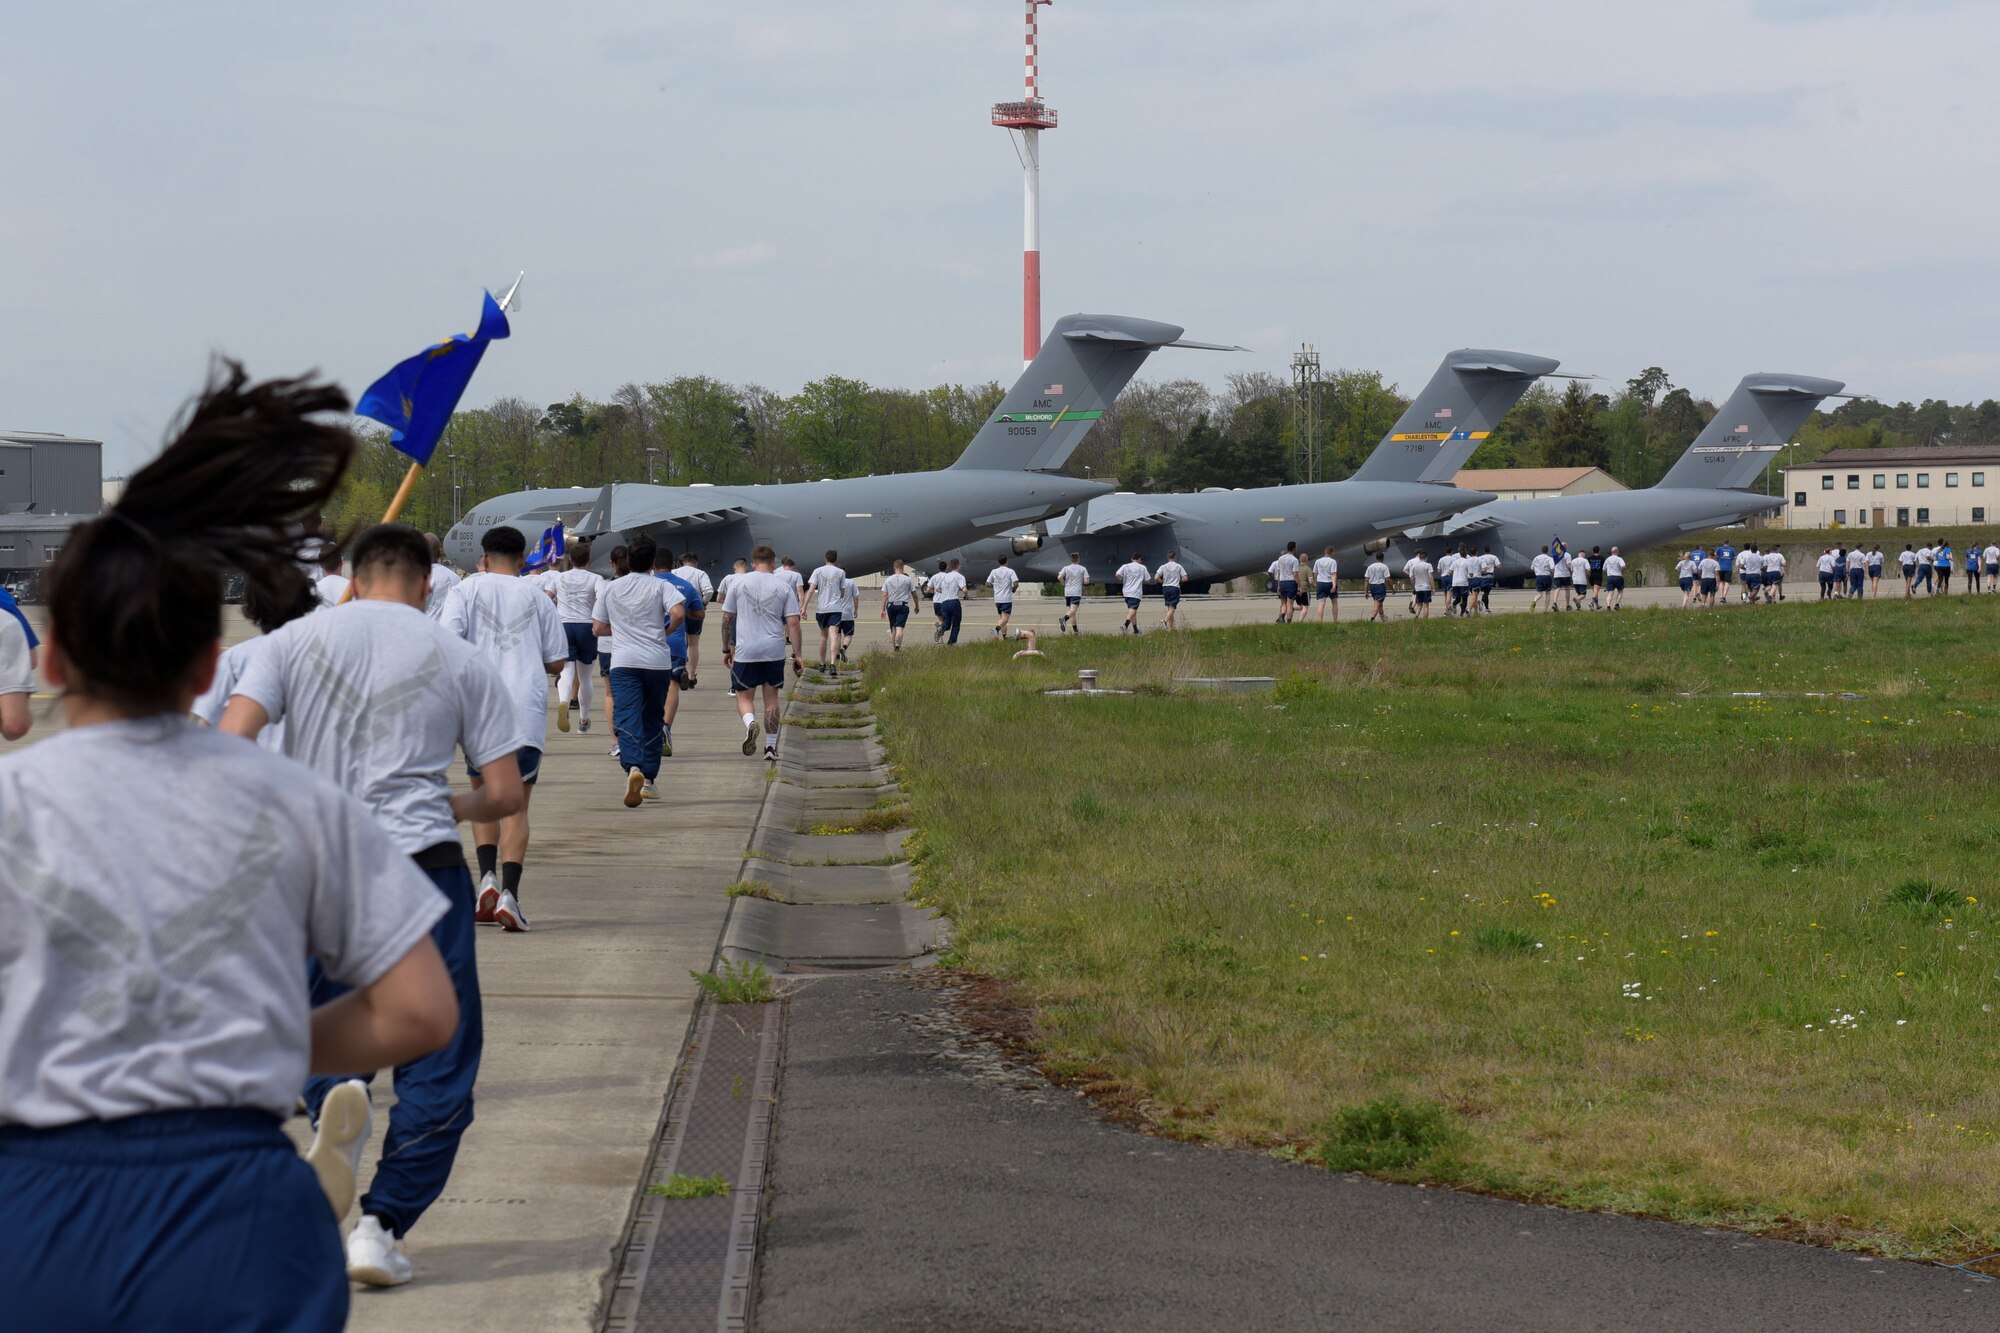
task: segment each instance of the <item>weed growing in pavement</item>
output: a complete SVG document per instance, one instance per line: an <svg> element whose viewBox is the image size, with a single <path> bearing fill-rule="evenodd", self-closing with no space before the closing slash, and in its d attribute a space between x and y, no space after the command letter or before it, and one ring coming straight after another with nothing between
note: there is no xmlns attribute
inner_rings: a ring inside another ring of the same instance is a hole
<svg viewBox="0 0 2000 1333"><path fill-rule="evenodd" d="M731 898L750 897L770 901L781 901L769 885L754 881L740 881L727 886L726 895Z"/></svg>
<svg viewBox="0 0 2000 1333"><path fill-rule="evenodd" d="M720 959L715 972L690 972L702 992L717 1003L726 1005L766 1003L777 998L775 983L761 961L734 962Z"/></svg>
<svg viewBox="0 0 2000 1333"><path fill-rule="evenodd" d="M647 1192L651 1195L673 1199L694 1199L714 1197L729 1197L732 1187L728 1179L720 1174L705 1176L692 1176L675 1173L666 1182L650 1186Z"/></svg>

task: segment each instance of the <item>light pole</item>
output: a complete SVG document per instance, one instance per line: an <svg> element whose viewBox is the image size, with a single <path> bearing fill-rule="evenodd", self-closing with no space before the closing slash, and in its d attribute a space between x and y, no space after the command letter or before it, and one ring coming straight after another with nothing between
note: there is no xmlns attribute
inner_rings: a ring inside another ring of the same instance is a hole
<svg viewBox="0 0 2000 1333"><path fill-rule="evenodd" d="M462 491L460 467L461 454L456 451L449 451L447 455L452 465L453 483L452 487L453 509L453 523L455 527L460 520L462 515Z"/></svg>
<svg viewBox="0 0 2000 1333"><path fill-rule="evenodd" d="M653 484L657 481L655 471L657 460L661 453L660 448L648 446L645 450L647 457L647 475L649 484Z"/></svg>

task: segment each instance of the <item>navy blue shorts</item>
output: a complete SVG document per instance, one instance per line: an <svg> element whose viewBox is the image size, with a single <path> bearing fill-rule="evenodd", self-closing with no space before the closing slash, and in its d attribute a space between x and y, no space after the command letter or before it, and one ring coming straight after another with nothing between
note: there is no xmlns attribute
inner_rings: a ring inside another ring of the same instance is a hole
<svg viewBox="0 0 2000 1333"><path fill-rule="evenodd" d="M1432 599L1432 591L1427 589L1423 589L1415 591L1414 596L1415 601L1420 605L1427 605L1431 603Z"/></svg>
<svg viewBox="0 0 2000 1333"><path fill-rule="evenodd" d="M817 615L817 624L822 629L837 627L842 621L842 613L838 611L819 611Z"/></svg>
<svg viewBox="0 0 2000 1333"><path fill-rule="evenodd" d="M910 614L910 606L906 603L901 604L891 604L886 608L887 612L888 623L892 629L900 629L906 625Z"/></svg>
<svg viewBox="0 0 2000 1333"><path fill-rule="evenodd" d="M1162 588L1164 604L1170 608L1178 606L1181 598L1181 590L1178 586Z"/></svg>
<svg viewBox="0 0 2000 1333"><path fill-rule="evenodd" d="M1717 579L1713 578L1705 577L1700 580L1700 591L1704 594L1714 594L1717 590Z"/></svg>
<svg viewBox="0 0 2000 1333"><path fill-rule="evenodd" d="M533 786L538 778L543 755L542 748L523 746L515 752L521 780L524 786ZM467 776L474 779L481 777L481 770L468 762L466 769Z"/></svg>
<svg viewBox="0 0 2000 1333"><path fill-rule="evenodd" d="M1733 580L1733 569L1726 568L1720 571L1719 578L1720 582L1725 585L1731 584Z"/></svg>
<svg viewBox="0 0 2000 1333"><path fill-rule="evenodd" d="M1858 591L1864 586L1865 574L1863 570L1856 569L1849 571L1849 584L1851 589Z"/></svg>
<svg viewBox="0 0 2000 1333"><path fill-rule="evenodd" d="M844 636L851 637L856 633L856 622L852 619L841 619L839 622L839 630Z"/></svg>
<svg viewBox="0 0 2000 1333"><path fill-rule="evenodd" d="M684 628L687 635L691 637L698 637L702 634L705 615L688 616L684 620Z"/></svg>
<svg viewBox="0 0 2000 1333"><path fill-rule="evenodd" d="M568 660L588 664L596 662L599 656L598 641L590 623L564 622L563 628L568 648Z"/></svg>
<svg viewBox="0 0 2000 1333"><path fill-rule="evenodd" d="M341 1330L349 1310L349 1289L339 1228L312 1172L271 1113L250 1107L145 1113L112 1121L87 1121L51 1129L0 1127L0 1283L4 1283L10 1329L194 1328Z"/></svg>
<svg viewBox="0 0 2000 1333"><path fill-rule="evenodd" d="M1625 578L1621 575L1607 576L1606 586L1608 590L1623 590L1626 585Z"/></svg>
<svg viewBox="0 0 2000 1333"><path fill-rule="evenodd" d="M731 671L732 691L739 693L748 692L761 686L782 687L785 679L785 662L781 659L764 662L735 662Z"/></svg>
<svg viewBox="0 0 2000 1333"><path fill-rule="evenodd" d="M1537 593L1546 593L1552 590L1553 580L1552 575L1537 575L1535 579L1535 585Z"/></svg>
<svg viewBox="0 0 2000 1333"><path fill-rule="evenodd" d="M1694 581L1690 576L1679 579L1679 586L1683 592L1691 591L1693 587Z"/></svg>
<svg viewBox="0 0 2000 1333"><path fill-rule="evenodd" d="M611 668L611 654L607 651L602 651L598 658L598 663L600 667L600 674L608 679Z"/></svg>
<svg viewBox="0 0 2000 1333"><path fill-rule="evenodd" d="M1375 583L1368 585L1369 595L1378 602L1386 601L1387 589L1387 584Z"/></svg>
<svg viewBox="0 0 2000 1333"><path fill-rule="evenodd" d="M1333 599L1337 594L1333 584L1325 581L1315 583L1315 593L1318 599L1323 601Z"/></svg>
<svg viewBox="0 0 2000 1333"><path fill-rule="evenodd" d="M1280 580L1278 584L1279 593L1281 597L1289 600L1296 599L1298 588L1296 580Z"/></svg>
<svg viewBox="0 0 2000 1333"><path fill-rule="evenodd" d="M1011 614L1013 607L1012 601L1002 602L996 601L995 606L996 614L1003 615Z"/></svg>
<svg viewBox="0 0 2000 1333"><path fill-rule="evenodd" d="M1079 605L1082 599L1080 596L1065 595L1064 601L1066 606L1075 606Z"/></svg>
<svg viewBox="0 0 2000 1333"><path fill-rule="evenodd" d="M1137 609L1141 604L1141 598L1128 596L1124 598L1125 603L1129 609Z"/></svg>

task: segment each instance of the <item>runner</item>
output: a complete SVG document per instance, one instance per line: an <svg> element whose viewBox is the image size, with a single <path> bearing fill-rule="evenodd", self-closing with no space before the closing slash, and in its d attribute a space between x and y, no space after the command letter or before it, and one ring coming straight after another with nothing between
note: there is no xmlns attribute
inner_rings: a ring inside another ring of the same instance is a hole
<svg viewBox="0 0 2000 1333"><path fill-rule="evenodd" d="M1533 610L1546 611L1553 609L1553 577L1556 563L1549 553L1549 547L1545 546L1530 561L1530 571L1533 577L1536 595L1533 605Z"/></svg>
<svg viewBox="0 0 2000 1333"><path fill-rule="evenodd" d="M444 561L444 552L441 539L435 533L425 533L425 539L431 558L431 589L426 608L427 613L434 619L441 616L446 595L461 581L461 576Z"/></svg>
<svg viewBox="0 0 2000 1333"><path fill-rule="evenodd" d="M1151 573L1139 552L1134 552L1132 558L1115 572L1115 576L1121 580L1123 595L1127 610L1121 631L1129 630L1135 636L1139 634L1138 616L1143 596L1144 585ZM1281 581L1280 592L1289 605L1289 595ZM1287 618L1281 615L1281 622Z"/></svg>
<svg viewBox="0 0 2000 1333"><path fill-rule="evenodd" d="M889 625L892 651L900 651L912 605L920 595L917 590L915 580L906 570L904 560L896 559L892 565L892 571L884 580L881 591L881 616Z"/></svg>
<svg viewBox="0 0 2000 1333"><path fill-rule="evenodd" d="M704 618L706 604L695 582L674 566L671 551L659 550L655 556L655 577L668 582L682 597L683 620L680 626L671 628L667 635L669 666L665 703L662 712L662 732L661 751L663 758L673 756L672 729L683 692L695 687L689 663L693 643L687 631ZM648 787L642 789L642 798L653 798L657 792Z"/></svg>
<svg viewBox="0 0 2000 1333"><path fill-rule="evenodd" d="M787 556L782 559L781 566L776 572L793 590L802 624L804 623L806 599L804 578L798 573L793 557ZM944 568L943 562L940 562L940 570Z"/></svg>
<svg viewBox="0 0 2000 1333"><path fill-rule="evenodd" d="M320 549L320 562L321 574L315 585L323 606L338 606L345 596L350 580L342 574L343 556L341 549L333 543L323 543Z"/></svg>
<svg viewBox="0 0 2000 1333"><path fill-rule="evenodd" d="M614 758L620 756L620 744L617 737L617 712L616 699L610 688L611 655L612 639L607 635L598 635L597 641L599 673L604 692L606 712L612 728L612 741L607 753ZM628 548L623 545L613 547L607 559L611 569L611 580L601 580L593 595L592 610L592 633L596 635L596 596L607 582L621 578L630 573Z"/></svg>
<svg viewBox="0 0 2000 1333"><path fill-rule="evenodd" d="M557 723L560 730L570 730L570 714L574 711L578 728L586 734L590 728L590 666L598 660L600 646L592 630L596 595L605 580L591 570L592 540L580 537L568 541L567 567L549 582L555 608L565 638L566 660L558 681Z"/></svg>
<svg viewBox="0 0 2000 1333"><path fill-rule="evenodd" d="M1917 549L1916 580L1917 587L1927 595L1932 593L1934 584L1936 549L1927 542Z"/></svg>
<svg viewBox="0 0 2000 1333"><path fill-rule="evenodd" d="M1710 609L1715 608L1720 580L1720 560L1717 554L1702 555L1698 565L1700 596L1701 604Z"/></svg>
<svg viewBox="0 0 2000 1333"><path fill-rule="evenodd" d="M1916 571L1918 566L1918 557L1912 544L1906 543L1904 549L1897 557L1905 586L1905 598L1912 598L1915 594Z"/></svg>
<svg viewBox="0 0 2000 1333"><path fill-rule="evenodd" d="M1727 605L1729 598L1729 589L1733 581L1736 549L1726 540L1718 544L1714 556L1718 566L1718 581L1720 592L1720 602Z"/></svg>
<svg viewBox="0 0 2000 1333"><path fill-rule="evenodd" d="M1615 544L1605 558L1603 567L1608 608L1612 610L1622 609L1622 599L1626 584L1625 573L1627 564Z"/></svg>
<svg viewBox="0 0 2000 1333"><path fill-rule="evenodd" d="M1447 616L1455 614L1457 606L1457 593L1454 587L1454 577L1458 563L1458 553L1446 549L1435 562L1434 571L1439 588L1447 592Z"/></svg>
<svg viewBox="0 0 2000 1333"><path fill-rule="evenodd" d="M1188 570L1177 562L1177 551L1170 550L1166 560L1152 576L1161 586L1165 613L1161 623L1162 628L1170 631L1179 629L1177 615L1182 593L1182 584L1188 577Z"/></svg>
<svg viewBox="0 0 2000 1333"><path fill-rule="evenodd" d="M0 983L0 1231L11 1239L0 1255L11 1329L342 1329L350 1307L337 1216L352 1202L347 1150L367 1135L367 1099L359 1087L341 1095L342 1117L302 1161L282 1130L309 1072L413 1061L447 1042L457 1021L449 979L429 934L447 906L360 803L313 772L187 720L220 648L225 566L240 570L270 605L291 605L312 586L297 562L299 513L330 498L355 447L347 429L315 418L348 407L339 390L302 381L253 383L227 361L165 451L128 481L118 505L71 528L43 584L53 625L45 669L69 728L36 747L0 757L0 899L9 923ZM314 1010L299 979L302 957L357 988L352 997ZM120 774L115 836L77 837L78 828L104 828L106 774Z"/></svg>
<svg viewBox="0 0 2000 1333"><path fill-rule="evenodd" d="M1743 600L1746 605L1756 604L1761 594L1763 575L1763 558L1756 543L1747 543L1737 558L1737 568L1744 591Z"/></svg>
<svg viewBox="0 0 2000 1333"><path fill-rule="evenodd" d="M948 567L941 566L941 571L930 580L930 593L938 622L934 635L934 643L947 640L951 644L957 644L962 624L962 600L968 588L967 580L961 572L961 560L952 558Z"/></svg>
<svg viewBox="0 0 2000 1333"><path fill-rule="evenodd" d="M1557 593L1561 603L1560 609L1565 611L1575 609L1571 606L1573 561L1567 550L1558 549L1553 569Z"/></svg>
<svg viewBox="0 0 2000 1333"><path fill-rule="evenodd" d="M1295 542L1289 542L1274 562L1274 572L1281 605L1278 620L1282 623L1290 623L1294 617L1297 600L1300 565ZM1133 595L1129 590L1126 594L1128 601ZM1135 553L1134 561L1140 559Z"/></svg>
<svg viewBox="0 0 2000 1333"><path fill-rule="evenodd" d="M996 617L996 622L992 632L997 637L1006 638L1012 612L1015 590L1020 581L1018 574L1007 565L1008 555L1002 554L997 557L997 565L989 574L987 582L993 589Z"/></svg>
<svg viewBox="0 0 2000 1333"><path fill-rule="evenodd" d="M1766 604L1770 605L1785 600L1784 584L1786 568L1786 558L1781 548L1775 547L1764 553L1764 583Z"/></svg>
<svg viewBox="0 0 2000 1333"><path fill-rule="evenodd" d="M307 585L294 589L289 604L272 605L269 594L254 586L246 587L242 605L244 616L259 629L261 637L244 640L224 650L217 662L214 678L208 688L196 699L191 712L197 720L211 726L220 726L229 700L250 661L268 641L268 636L292 621L324 608L314 587ZM264 728L256 743L276 753L284 753L284 724L274 723Z"/></svg>
<svg viewBox="0 0 2000 1333"><path fill-rule="evenodd" d="M1590 593L1593 607L1595 606L1595 593L1590 584L1591 576L1595 573L1601 577L1601 563L1595 571L1591 567L1589 558L1581 552L1571 558L1571 587L1573 604L1572 609L1579 611L1585 608L1586 592Z"/></svg>
<svg viewBox="0 0 2000 1333"><path fill-rule="evenodd" d="M1480 610L1486 614L1492 614L1490 602L1491 595L1497 584L1497 578L1501 563L1500 558L1488 547L1482 551L1478 558L1479 566L1477 589L1479 594Z"/></svg>
<svg viewBox="0 0 2000 1333"><path fill-rule="evenodd" d="M1385 607L1391 572L1378 551L1364 571L1364 578L1371 603L1369 620L1387 623Z"/></svg>
<svg viewBox="0 0 2000 1333"><path fill-rule="evenodd" d="M1949 595L1954 563L1954 553L1947 539L1939 543L1934 553L1938 595Z"/></svg>
<svg viewBox="0 0 2000 1333"><path fill-rule="evenodd" d="M254 656L225 711L222 730L253 740L267 724L284 720L286 753L360 797L400 851L426 873L449 907L429 929L457 997L458 1026L442 1049L411 1062L394 1062L395 1103L379 1163L347 1242L347 1275L370 1286L400 1286L414 1275L402 1243L443 1191L472 1110L483 1041L483 1022L474 942L476 901L455 824L497 822L519 810L524 797L515 755L524 743L519 709L485 655L426 615L430 555L420 533L397 524L364 531L351 547L355 597L343 605L298 619L273 634ZM317 1064L356 1072L312 1078L303 1089L308 1112L336 1130L366 1108L339 1087L353 1079L369 1084L383 1059L351 1057ZM307 971L313 1004L333 1003L347 988L315 960ZM453 796L447 774L459 749L485 779L482 788ZM234 801L250 790L268 802L293 778L227 787ZM181 795L210 789L182 772L170 784ZM358 1138L347 1161L351 1169L360 1159Z"/></svg>
<svg viewBox="0 0 2000 1333"><path fill-rule="evenodd" d="M713 604L715 599L715 587L702 568L700 558L690 550L682 555L679 568L674 572L697 592L703 607ZM684 625L687 647L686 688L691 689L697 687L703 616L690 615Z"/></svg>
<svg viewBox="0 0 2000 1333"><path fill-rule="evenodd" d="M1065 610L1059 625L1059 633L1063 630L1080 634L1080 610L1085 588L1089 578L1087 569L1080 563L1080 552L1069 552L1069 563L1059 570L1057 576L1063 587Z"/></svg>
<svg viewBox="0 0 2000 1333"><path fill-rule="evenodd" d="M1880 591L1879 586L1885 563L1885 556L1878 539L1869 552L1867 561L1869 581L1869 596L1879 597ZM1767 583L1769 566L1767 561Z"/></svg>
<svg viewBox="0 0 2000 1333"><path fill-rule="evenodd" d="M825 554L825 563L814 572L806 587L817 594L816 615L819 632L820 669L829 676L838 676L838 646L837 638L845 593L846 573L837 563L837 551L829 549Z"/></svg>
<svg viewBox="0 0 2000 1333"><path fill-rule="evenodd" d="M1429 618L1432 598L1432 583L1434 568L1425 558L1425 553L1420 547L1410 561L1406 562L1403 570L1404 576L1410 581L1412 592L1412 614L1420 618Z"/></svg>
<svg viewBox="0 0 2000 1333"><path fill-rule="evenodd" d="M1683 595L1682 609L1687 609L1694 600L1695 577L1699 567L1691 552L1683 555L1676 565L1676 576Z"/></svg>
<svg viewBox="0 0 2000 1333"><path fill-rule="evenodd" d="M1864 596L1867 562L1867 553L1858 546L1847 554L1847 580L1849 596L1858 600Z"/></svg>
<svg viewBox="0 0 2000 1333"><path fill-rule="evenodd" d="M1449 574L1442 576L1448 583L1451 594L1446 613L1467 617L1471 616L1470 600L1474 573L1474 562L1462 546L1458 553L1448 555L1439 562L1441 566L1449 562Z"/></svg>
<svg viewBox="0 0 2000 1333"><path fill-rule="evenodd" d="M638 807L656 781L664 748L664 715L673 662L666 636L683 623L682 594L670 582L652 576L658 548L643 534L629 544L626 558L631 572L600 587L593 612L594 632L611 640L610 687L621 768L625 773L623 803L628 808Z"/></svg>
<svg viewBox="0 0 2000 1333"><path fill-rule="evenodd" d="M1965 557L1965 570L1968 593L1977 594L1982 591L1981 580L1982 576L1981 553L1977 539L1968 541Z"/></svg>
<svg viewBox="0 0 2000 1333"><path fill-rule="evenodd" d="M568 657L567 636L553 602L519 574L527 547L525 535L513 526L494 525L481 536L482 568L454 588L439 620L443 626L481 651L515 704L522 744L515 757L522 794L519 810L497 822L472 823L479 879L475 920L487 923L497 922L509 933L525 933L530 927L518 899L530 834L529 807L542 760L549 706L549 677L561 674ZM467 774L476 790L484 784L478 766L468 762ZM567 724L567 707L558 699L558 714Z"/></svg>
<svg viewBox="0 0 2000 1333"><path fill-rule="evenodd" d="M839 638L838 661L848 662L848 649L857 633L856 614L860 591L858 582L850 576L843 579L841 617L838 627Z"/></svg>
<svg viewBox="0 0 2000 1333"><path fill-rule="evenodd" d="M1834 599L1839 562L1832 548L1826 548L1818 558L1816 564L1820 588L1820 601Z"/></svg>
<svg viewBox="0 0 2000 1333"><path fill-rule="evenodd" d="M1988 593L2000 592L2000 544L1995 544L1989 541L1982 554Z"/></svg>
<svg viewBox="0 0 2000 1333"><path fill-rule="evenodd" d="M1333 547L1327 546L1313 564L1315 592L1318 602L1319 621L1327 622L1329 606L1332 612L1332 621L1338 622L1338 564Z"/></svg>
<svg viewBox="0 0 2000 1333"><path fill-rule="evenodd" d="M796 674L803 669L798 597L788 581L772 570L775 554L769 545L758 545L751 553L752 570L729 581L724 600L725 657L745 733L741 753L755 757L760 726L755 709L757 691L763 691L764 759L775 762L781 721L780 715L787 647Z"/></svg>

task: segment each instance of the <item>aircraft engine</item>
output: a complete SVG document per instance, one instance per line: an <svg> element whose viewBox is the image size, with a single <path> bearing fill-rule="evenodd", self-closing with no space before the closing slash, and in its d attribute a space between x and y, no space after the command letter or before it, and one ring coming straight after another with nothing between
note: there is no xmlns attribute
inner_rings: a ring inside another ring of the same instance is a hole
<svg viewBox="0 0 2000 1333"><path fill-rule="evenodd" d="M1381 538L1365 544L1362 549L1368 555L1379 555L1386 551L1390 543L1390 538Z"/></svg>
<svg viewBox="0 0 2000 1333"><path fill-rule="evenodd" d="M1026 555L1040 550L1043 544L1044 537L1038 533L1033 533L1014 537L1011 542L1012 553L1016 555Z"/></svg>

